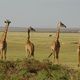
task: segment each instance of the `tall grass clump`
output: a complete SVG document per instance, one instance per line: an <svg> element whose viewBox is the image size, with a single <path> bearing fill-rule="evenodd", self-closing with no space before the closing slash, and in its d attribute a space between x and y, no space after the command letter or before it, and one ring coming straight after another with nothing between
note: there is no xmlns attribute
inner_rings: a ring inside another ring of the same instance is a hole
<svg viewBox="0 0 80 80"><path fill-rule="evenodd" d="M0 80L80 80L80 71L75 70L70 68L66 66L54 64L48 60L44 60L41 62L37 60L33 59L22 59L24 60L9 61L0 61Z"/></svg>

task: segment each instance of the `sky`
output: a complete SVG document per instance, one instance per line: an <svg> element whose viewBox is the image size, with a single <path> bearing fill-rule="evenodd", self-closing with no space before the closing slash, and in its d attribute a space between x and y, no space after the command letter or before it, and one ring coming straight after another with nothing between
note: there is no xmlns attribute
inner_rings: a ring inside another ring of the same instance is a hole
<svg viewBox="0 0 80 80"><path fill-rule="evenodd" d="M66 25L69 27L75 27L80 26L80 0L0 0L0 26L3 26L4 22L2 22L6 19L12 20L10 21L12 22L11 25L13 27L25 27L30 25L36 27L54 27L56 26L56 22L59 20L60 20Z"/></svg>

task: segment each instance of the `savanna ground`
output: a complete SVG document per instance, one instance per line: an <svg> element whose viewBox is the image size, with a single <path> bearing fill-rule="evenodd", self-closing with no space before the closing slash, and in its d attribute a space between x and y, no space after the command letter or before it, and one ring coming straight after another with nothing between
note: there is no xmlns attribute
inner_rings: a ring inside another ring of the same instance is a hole
<svg viewBox="0 0 80 80"><path fill-rule="evenodd" d="M59 57L60 55L60 63L62 64L66 64L71 66L76 67L78 63L77 61L78 59L77 48L77 44L75 44L76 41L77 43L80 38L80 34L78 33L61 33L60 36L61 48L60 53ZM7 40L8 44L7 59L10 60L22 59L26 57L24 56L27 56L27 53L25 53L25 48L24 48L26 40L27 40L27 32L10 32L9 31ZM35 45L35 59L41 60L46 59L51 52L50 46L51 46L52 41L54 40L55 34L56 33L40 33L36 32L37 33L31 33L31 40ZM53 56L52 54L52 57L49 59L52 60ZM49 37L50 34L53 36L51 37ZM2 34L1 32L0 35Z"/></svg>
<svg viewBox="0 0 80 80"><path fill-rule="evenodd" d="M77 67L78 63L78 57L77 50L77 46L76 41L77 43L80 38L80 34L78 33L61 33L60 36L61 47L60 54L59 53L60 58L59 61L60 59L60 64L65 66L66 64L69 68L70 67L74 69L77 69L79 72L79 68ZM27 55L26 51L25 53L25 48L24 48L27 38L27 32L8 32L8 36L7 38L8 44L7 59L8 61L23 60L24 60L24 59ZM33 33L32 31L31 36L31 40L35 45L35 59L41 61L46 60L48 56L51 52L50 46L53 40L54 40L55 34L55 33L41 33L37 32ZM53 62L53 54L52 57L48 60L51 62ZM9 79L12 80L29 80L27 79ZM70 80L65 78L63 79L54 79L55 80ZM43 72L41 72L39 77L41 76L45 76L43 75L45 74L41 75ZM48 80L48 79L37 79L38 80ZM58 73L60 74L58 76L62 73L59 71ZM49 37L50 34L53 36ZM1 31L0 35L0 37L2 33ZM53 79L49 79L50 80L54 80ZM34 60L33 63L31 64L34 64ZM78 79L75 80L79 80L80 78ZM32 78L31 80L33 80ZM36 80L35 78L34 80ZM1 64L2 66L2 63Z"/></svg>

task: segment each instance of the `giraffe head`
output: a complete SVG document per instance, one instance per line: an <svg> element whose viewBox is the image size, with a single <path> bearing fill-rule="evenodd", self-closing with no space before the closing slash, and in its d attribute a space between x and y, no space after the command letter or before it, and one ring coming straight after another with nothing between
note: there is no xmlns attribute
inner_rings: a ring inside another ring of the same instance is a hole
<svg viewBox="0 0 80 80"><path fill-rule="evenodd" d="M60 25L61 27L65 27L66 29L66 25L64 24L60 21Z"/></svg>
<svg viewBox="0 0 80 80"><path fill-rule="evenodd" d="M57 27L62 27L66 28L66 25L64 24L60 21L58 21L57 25L59 26Z"/></svg>
<svg viewBox="0 0 80 80"><path fill-rule="evenodd" d="M11 21L7 19L3 22L9 25L11 22Z"/></svg>
<svg viewBox="0 0 80 80"><path fill-rule="evenodd" d="M32 31L37 31L35 29L30 26L28 29Z"/></svg>

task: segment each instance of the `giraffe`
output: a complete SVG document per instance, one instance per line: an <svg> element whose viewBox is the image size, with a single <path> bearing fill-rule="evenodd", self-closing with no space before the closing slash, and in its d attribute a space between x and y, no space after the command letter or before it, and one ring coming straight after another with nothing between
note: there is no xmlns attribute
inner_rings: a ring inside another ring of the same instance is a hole
<svg viewBox="0 0 80 80"><path fill-rule="evenodd" d="M28 57L30 58L32 55L34 58L34 45L30 40L30 31L35 31L35 29L30 26L28 29L28 34L27 41L25 47L26 52L28 52Z"/></svg>
<svg viewBox="0 0 80 80"><path fill-rule="evenodd" d="M55 57L57 61L58 64L59 62L59 57L60 47L61 47L59 39L60 35L60 29L61 27L65 27L66 29L66 26L60 21L58 21L57 26L57 30L55 40L52 42L51 49L52 52L51 53L48 57L49 58L53 53L54 55L54 63L55 61Z"/></svg>
<svg viewBox="0 0 80 80"><path fill-rule="evenodd" d="M78 43L78 68L80 65L80 40Z"/></svg>
<svg viewBox="0 0 80 80"><path fill-rule="evenodd" d="M3 33L0 39L0 57L3 61L3 57L6 61L6 57L7 47L7 41L6 41L8 29L9 25L11 22L11 20L10 22L7 18L4 22L5 24L5 28Z"/></svg>

